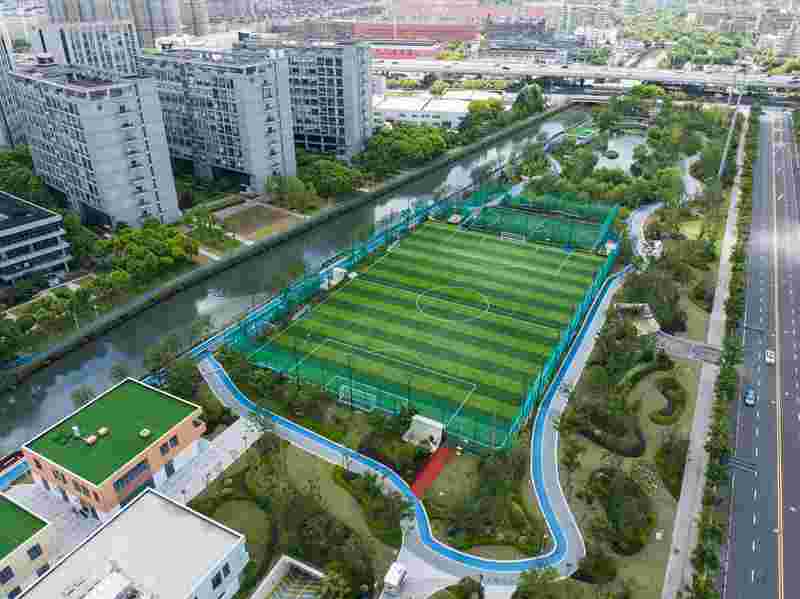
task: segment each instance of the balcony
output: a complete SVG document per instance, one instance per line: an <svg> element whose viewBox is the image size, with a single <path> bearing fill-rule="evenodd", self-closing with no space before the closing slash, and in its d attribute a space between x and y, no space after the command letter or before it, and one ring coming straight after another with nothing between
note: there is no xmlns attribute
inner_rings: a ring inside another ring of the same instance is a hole
<svg viewBox="0 0 800 599"><path fill-rule="evenodd" d="M70 248L69 244L62 242L58 243L58 244L12 258L6 259L0 259L0 268L4 268L26 262L41 256L46 256L55 252L59 252Z"/></svg>
<svg viewBox="0 0 800 599"><path fill-rule="evenodd" d="M27 239L18 242L0 246L0 254L22 247L29 245L55 237L60 237L66 234L65 230L63 228L59 228L53 231L39 235L33 236ZM2 241L1 237L0 241Z"/></svg>

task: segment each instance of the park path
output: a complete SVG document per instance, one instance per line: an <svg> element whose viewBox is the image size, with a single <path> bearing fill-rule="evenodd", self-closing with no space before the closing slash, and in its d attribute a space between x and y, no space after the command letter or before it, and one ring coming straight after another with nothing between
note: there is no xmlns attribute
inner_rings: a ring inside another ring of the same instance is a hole
<svg viewBox="0 0 800 599"><path fill-rule="evenodd" d="M719 366L705 362L702 366L698 386L698 392L685 471L673 529L673 538L662 591L662 599L674 599L685 586L690 585L692 576L691 557L698 535L698 517L702 509L708 455L704 447L711 421L714 398L714 389L719 370ZM718 280L706 340L708 345L721 347L725 331L725 304L729 295L729 285L732 268L731 257L737 236L736 226L738 214L742 165L744 160L745 138L749 124L749 118L742 128L736 162L737 172L731 194L731 198L721 250Z"/></svg>

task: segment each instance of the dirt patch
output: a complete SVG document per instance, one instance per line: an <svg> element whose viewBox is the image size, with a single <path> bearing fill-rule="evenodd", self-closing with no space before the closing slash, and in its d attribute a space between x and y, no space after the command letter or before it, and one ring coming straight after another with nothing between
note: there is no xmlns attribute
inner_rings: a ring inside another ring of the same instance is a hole
<svg viewBox="0 0 800 599"><path fill-rule="evenodd" d="M226 229L242 237L253 240L262 238L270 234L282 232L303 221L300 217L293 215L287 211L259 204L237 212L229 216L223 221Z"/></svg>

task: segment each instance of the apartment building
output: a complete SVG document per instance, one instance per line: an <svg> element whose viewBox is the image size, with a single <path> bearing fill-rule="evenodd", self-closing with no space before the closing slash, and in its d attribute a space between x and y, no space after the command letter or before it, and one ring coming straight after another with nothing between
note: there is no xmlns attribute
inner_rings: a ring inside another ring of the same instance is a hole
<svg viewBox="0 0 800 599"><path fill-rule="evenodd" d="M240 174L246 183L258 191L263 191L266 177L275 175L287 176L296 174L295 150L291 126L292 120L289 83L289 64L286 58L263 53L178 49L140 56L141 73L155 80L163 109L167 143L172 157L193 161L195 173L209 178L217 172Z"/></svg>
<svg viewBox="0 0 800 599"><path fill-rule="evenodd" d="M156 39L162 37L181 33L181 13L183 0L130 0L131 12L139 38L140 46L144 48L154 48Z"/></svg>
<svg viewBox="0 0 800 599"><path fill-rule="evenodd" d="M121 20L82 22L51 24L34 32L33 47L36 53L49 53L58 64L82 67L99 76L107 75L133 76L137 74L136 58L139 53L139 42L132 19Z"/></svg>
<svg viewBox="0 0 800 599"><path fill-rule="evenodd" d="M289 58L289 82L295 142L310 151L329 153L346 160L363 150L372 132L370 49L366 43L284 43L277 45L271 40L265 41L256 33L244 34L240 35L240 48L270 54L278 53Z"/></svg>
<svg viewBox="0 0 800 599"><path fill-rule="evenodd" d="M11 38L8 30L4 23L0 21L0 148L9 148L25 140L18 123L20 116L16 98L11 89L11 73L15 68L15 58Z"/></svg>
<svg viewBox="0 0 800 599"><path fill-rule="evenodd" d="M22 599L99 599L104 598L155 599L231 599L239 590L242 573L249 559L243 535L178 503L151 489L138 495L124 508L39 579L22 595Z"/></svg>
<svg viewBox="0 0 800 599"><path fill-rule="evenodd" d="M46 184L64 194L74 210L79 211L87 222L112 225L126 223L131 226L140 226L147 218L155 218L165 223L173 222L180 217L159 99L154 82L139 78L100 78L81 69L55 65L50 55L39 55L35 64L19 66L12 75L13 87L23 113L24 124L36 171Z"/></svg>
<svg viewBox="0 0 800 599"><path fill-rule="evenodd" d="M0 598L16 599L33 582L48 571L50 567L50 550L53 530L48 522L20 505L8 496L0 493L0 548Z"/></svg>
<svg viewBox="0 0 800 599"><path fill-rule="evenodd" d="M145 488L159 488L199 453L201 438L206 426L199 418L202 408L134 379L126 379L60 421L24 445L22 450L31 470L34 482L51 495L74 506L84 517L107 521L134 499Z"/></svg>
<svg viewBox="0 0 800 599"><path fill-rule="evenodd" d="M9 284L34 272L44 273L62 271L66 270L71 257L69 250L70 246L66 240L61 215L50 211L11 195L0 191L0 282Z"/></svg>

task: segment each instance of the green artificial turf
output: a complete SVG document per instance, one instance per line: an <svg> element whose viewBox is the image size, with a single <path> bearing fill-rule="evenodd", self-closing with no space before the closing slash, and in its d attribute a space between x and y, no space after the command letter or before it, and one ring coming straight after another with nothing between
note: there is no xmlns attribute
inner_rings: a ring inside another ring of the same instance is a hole
<svg viewBox="0 0 800 599"><path fill-rule="evenodd" d="M476 232L456 232L455 228L427 223L330 295L309 314L272 339L270 344L250 355L251 360L336 389L353 379L355 389L370 390L378 405L395 409L407 400L422 414L450 424L450 428L474 437L479 427L482 439L496 434L498 443L511 420L516 417L531 380L546 362L605 258L600 256L534 244L515 244Z"/></svg>
<svg viewBox="0 0 800 599"><path fill-rule="evenodd" d="M94 484L100 484L176 425L197 410L196 406L180 400L133 380L127 380L73 414L65 420L28 443L27 447L78 476ZM106 426L110 432L106 437L99 437L93 446L74 436L72 427L77 425L81 437L85 438ZM139 432L145 428L150 430L150 435L145 439L140 437Z"/></svg>
<svg viewBox="0 0 800 599"><path fill-rule="evenodd" d="M14 503L0 494L0 541L0 561L6 557L31 538L35 534L47 525L44 521Z"/></svg>

